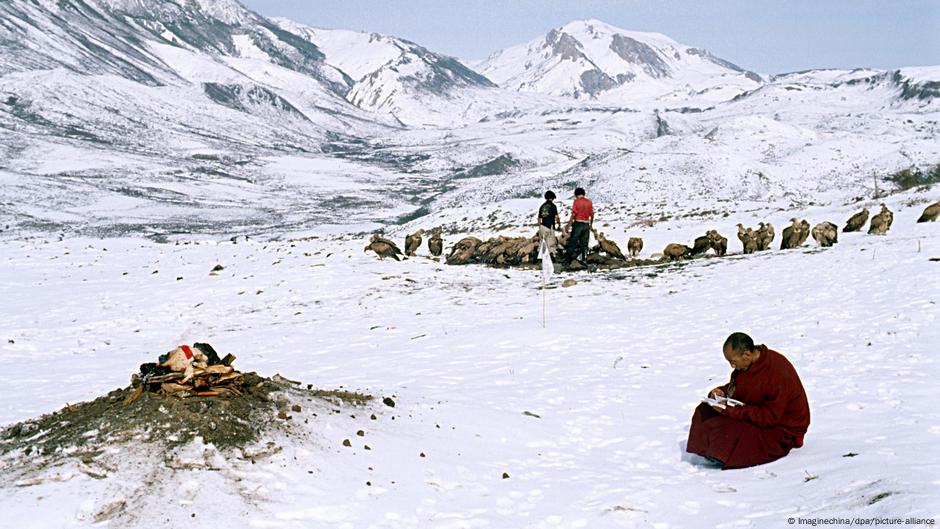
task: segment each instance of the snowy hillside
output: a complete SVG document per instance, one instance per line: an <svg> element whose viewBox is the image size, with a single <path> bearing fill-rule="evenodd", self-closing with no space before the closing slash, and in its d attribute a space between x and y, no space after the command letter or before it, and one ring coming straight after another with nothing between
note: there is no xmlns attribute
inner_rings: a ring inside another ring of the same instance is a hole
<svg viewBox="0 0 940 529"><path fill-rule="evenodd" d="M631 105L652 101L678 93L685 99L717 102L729 99L738 93L760 86L762 78L714 55L705 50L682 45L662 34L627 31L595 20L573 22L548 32L545 36L527 43L496 52L477 66L478 70L502 87L512 90L543 93L585 99L597 99Z"/></svg>
<svg viewBox="0 0 940 529"><path fill-rule="evenodd" d="M0 350L6 367L0 376L0 425L30 418L126 385L137 365L181 342L208 340L222 351L235 353L242 368L314 384L395 396L396 407L376 406L340 414L335 406L304 403L289 422L307 441L277 435L237 451L195 441L162 458L145 436L98 453L82 450L86 443L103 442L101 431L80 432L74 446L57 453L10 454L0 459L0 509L11 528L180 526L208 522L236 527L302 528L323 527L425 528L436 527L784 528L789 517L940 517L936 486L940 423L936 402L938 304L940 241L939 224L914 224L919 208L906 206L910 194L887 201L898 214L888 237L841 233L837 246L742 255L735 239L730 257L597 274L556 275L547 294L547 326L542 328L537 272L442 265L427 258L426 248L405 262L380 261L362 252L361 238L231 242L198 237L176 246L130 239L5 242L1 268ZM792 360L807 390L813 418L804 446L778 462L743 470L721 471L683 452L691 412L705 392L726 380L730 370L719 349L727 333L743 329ZM646 254L716 224L695 219L665 221L648 231ZM844 220L852 207L802 210L811 222ZM60 461L34 472L18 458L33 462ZM728 236L728 226L748 219L737 215L716 226ZM762 217L779 225L783 212ZM559 285L569 277L579 282L568 289ZM215 264L225 265L221 274L208 275Z"/></svg>

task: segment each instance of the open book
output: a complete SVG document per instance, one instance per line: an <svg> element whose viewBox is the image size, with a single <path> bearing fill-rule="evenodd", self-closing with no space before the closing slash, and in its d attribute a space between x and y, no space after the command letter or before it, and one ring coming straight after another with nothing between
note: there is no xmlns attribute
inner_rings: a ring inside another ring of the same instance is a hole
<svg viewBox="0 0 940 529"><path fill-rule="evenodd" d="M701 399L701 401L710 405L722 408L730 407L743 406L744 404L743 402L733 399L725 397L719 396L714 397L708 397Z"/></svg>

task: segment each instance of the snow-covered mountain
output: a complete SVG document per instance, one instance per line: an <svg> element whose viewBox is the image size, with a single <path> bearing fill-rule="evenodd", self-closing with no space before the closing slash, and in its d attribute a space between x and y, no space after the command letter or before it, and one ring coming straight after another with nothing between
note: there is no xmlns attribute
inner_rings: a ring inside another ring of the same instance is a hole
<svg viewBox="0 0 940 529"><path fill-rule="evenodd" d="M348 81L341 73L323 63L323 54L312 44L282 30L272 22L245 8L233 0L174 0L156 2L151 0L69 0L61 2L13 0L0 4L3 23L0 27L0 44L3 48L0 73L29 70L63 68L85 75L113 74L151 86L172 84L180 78L192 80L185 70L186 65L176 61L180 56L165 53L165 47L176 48L222 64L228 60L242 58L261 58L270 63L304 75L330 91L341 94L348 88Z"/></svg>
<svg viewBox="0 0 940 529"><path fill-rule="evenodd" d="M443 118L442 123L453 122L451 103L466 94L471 94L494 87L493 83L453 58L434 53L419 45L403 39L371 33L315 28L284 19L272 19L286 30L303 37L325 53L325 62L351 77L353 83L346 96L349 101L361 108L374 112L391 114L401 121L414 125L416 121L428 123L428 116L421 116L431 110ZM486 99L489 94L482 93L479 97Z"/></svg>
<svg viewBox="0 0 940 529"><path fill-rule="evenodd" d="M934 67L891 70L816 70L760 78L710 54L656 34L627 32L596 21L574 22L533 43L503 51L472 67L403 39L367 33L318 29L282 19L267 19L230 0L13 0L0 4L0 225L42 230L166 235L186 231L278 233L332 223L353 231L416 219L481 216L505 202L537 196L547 186L586 185L598 200L643 210L664 202L698 199L807 203L821 199L840 203L869 194L874 181L906 167L928 167L940 161L940 70Z"/></svg>
<svg viewBox="0 0 940 529"><path fill-rule="evenodd" d="M757 87L762 83L762 77L701 49L683 45L662 34L622 30L597 20L574 21L530 42L496 52L477 66L479 71L502 87L517 91L536 92L585 99L598 99L629 104L679 94L683 98L694 97L717 101L730 99L736 93Z"/></svg>

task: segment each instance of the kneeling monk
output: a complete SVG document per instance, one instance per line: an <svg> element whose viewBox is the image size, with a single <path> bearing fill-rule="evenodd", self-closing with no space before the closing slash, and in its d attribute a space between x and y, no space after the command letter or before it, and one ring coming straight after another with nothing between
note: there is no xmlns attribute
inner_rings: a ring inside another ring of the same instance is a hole
<svg viewBox="0 0 940 529"><path fill-rule="evenodd" d="M720 462L723 470L747 467L771 462L787 455L791 449L801 447L810 422L810 412L805 392L797 372L784 356L762 345L755 345L751 337L743 333L732 333L723 346L724 356L733 369L730 382L711 391L709 398L724 397L740 401L743 405L720 407L701 403L693 415L686 451Z"/></svg>

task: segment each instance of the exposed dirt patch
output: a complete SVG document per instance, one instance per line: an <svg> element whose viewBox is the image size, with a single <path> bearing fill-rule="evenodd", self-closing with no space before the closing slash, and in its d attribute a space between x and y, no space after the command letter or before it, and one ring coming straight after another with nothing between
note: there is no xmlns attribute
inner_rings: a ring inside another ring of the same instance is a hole
<svg viewBox="0 0 940 529"><path fill-rule="evenodd" d="M246 447L258 441L264 432L277 424L290 420L291 400L305 400L312 397L337 405L361 406L372 400L372 396L353 392L317 389L277 376L266 378L253 373L245 373L240 395L225 397L163 397L156 393L145 392L128 404L124 404L133 391L131 387L115 390L93 401L68 406L55 412L10 426L0 431L0 457L18 451L25 456L45 456L50 462L61 457L80 455L93 457L104 448L128 442L148 442L160 444L169 449L188 443L197 437L222 449Z"/></svg>

